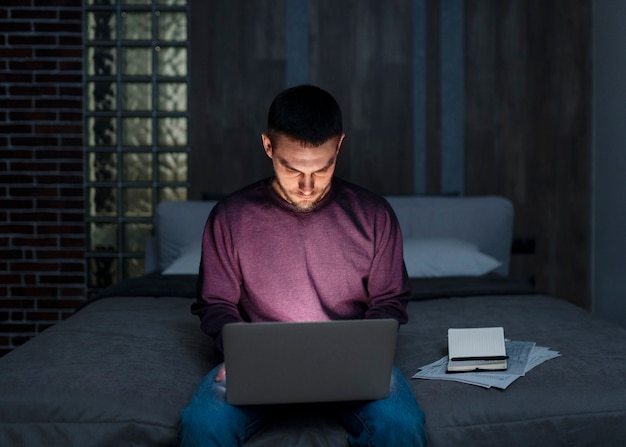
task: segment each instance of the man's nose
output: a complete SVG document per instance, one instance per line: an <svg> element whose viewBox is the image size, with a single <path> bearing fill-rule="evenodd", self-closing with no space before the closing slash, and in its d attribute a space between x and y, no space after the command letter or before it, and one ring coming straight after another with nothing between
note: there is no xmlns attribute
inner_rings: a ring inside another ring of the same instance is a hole
<svg viewBox="0 0 626 447"><path fill-rule="evenodd" d="M300 178L299 186L300 192L307 195L312 193L314 188L314 180L313 175L303 175L301 179Z"/></svg>

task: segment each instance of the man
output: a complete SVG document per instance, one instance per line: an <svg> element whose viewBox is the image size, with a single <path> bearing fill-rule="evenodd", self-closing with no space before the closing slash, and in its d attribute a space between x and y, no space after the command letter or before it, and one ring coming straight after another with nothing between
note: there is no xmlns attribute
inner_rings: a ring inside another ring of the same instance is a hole
<svg viewBox="0 0 626 447"><path fill-rule="evenodd" d="M275 98L269 109L267 132L262 134L263 147L274 168L274 177L253 184L229 196L214 207L205 226L198 284L198 298L191 311L200 317L202 330L214 338L217 349L222 349L221 331L225 323L247 321L305 321L374 318L393 318L402 323L407 322L406 305L410 291L403 261L401 232L395 215L385 200L364 189L333 177L337 159L344 137L340 107L331 95L318 87L304 85L285 90ZM403 375L394 367L390 395L386 399L357 403L328 405L325 410L335 412L348 431L351 446L421 446L425 444L424 417ZM181 412L181 440L183 446L239 446L260 428L272 410L271 406L230 406L225 399L226 370L222 364L209 373L198 387L188 407Z"/></svg>

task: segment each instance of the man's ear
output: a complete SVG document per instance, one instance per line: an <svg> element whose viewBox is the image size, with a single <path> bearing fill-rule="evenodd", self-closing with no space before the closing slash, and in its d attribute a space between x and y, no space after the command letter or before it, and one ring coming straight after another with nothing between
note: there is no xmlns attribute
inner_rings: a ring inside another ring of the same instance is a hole
<svg viewBox="0 0 626 447"><path fill-rule="evenodd" d="M341 147L341 143L343 143L343 139L347 136L345 135L347 134L343 133L342 133L340 138L339 136L339 143L337 143L337 150L338 152Z"/></svg>
<svg viewBox="0 0 626 447"><path fill-rule="evenodd" d="M341 147L343 141L345 137L345 133L342 133L339 139L337 146L337 152L338 154Z"/></svg>
<svg viewBox="0 0 626 447"><path fill-rule="evenodd" d="M268 135L264 133L261 134L263 147L265 152L267 156L271 159L273 158L273 150L271 141Z"/></svg>

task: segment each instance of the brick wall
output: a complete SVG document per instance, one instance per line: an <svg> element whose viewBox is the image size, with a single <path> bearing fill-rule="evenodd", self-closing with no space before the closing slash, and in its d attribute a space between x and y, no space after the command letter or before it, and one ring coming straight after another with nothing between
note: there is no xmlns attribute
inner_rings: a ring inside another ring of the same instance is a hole
<svg viewBox="0 0 626 447"><path fill-rule="evenodd" d="M0 6L0 356L71 314L85 297L85 246L83 168L83 93L82 0L1 0Z"/></svg>

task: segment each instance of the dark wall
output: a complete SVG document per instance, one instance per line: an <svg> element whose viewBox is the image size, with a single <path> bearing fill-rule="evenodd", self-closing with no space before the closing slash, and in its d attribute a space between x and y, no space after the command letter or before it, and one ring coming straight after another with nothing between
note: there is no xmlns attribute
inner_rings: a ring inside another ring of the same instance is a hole
<svg viewBox="0 0 626 447"><path fill-rule="evenodd" d="M193 61L192 136L192 198L225 194L271 172L258 137L264 128L266 109L273 96L291 82L289 64L296 59L305 71L304 80L333 91L344 110L347 137L337 174L383 194L406 194L415 193L415 138L426 139L425 194L449 193L441 188L442 166L446 161L442 152L442 52L446 7L451 3L443 0L345 1L309 0L303 13L307 22L305 55L289 53L293 16L287 7L295 2L223 0L206 3L197 1L192 26ZM461 194L501 194L512 200L516 208L515 237L527 239L531 254L513 256L512 274L532 278L541 291L561 296L589 309L590 305L591 77L591 1L466 0L462 2L464 95L462 99L463 165ZM425 122L416 122L414 96L417 70L425 70ZM415 67L415 26L422 19L425 33L425 67ZM421 16L415 14L416 4L426 5ZM425 135L416 135L416 125Z"/></svg>
<svg viewBox="0 0 626 447"><path fill-rule="evenodd" d="M308 66L305 82L314 83L332 92L343 107L346 135L337 174L383 193L410 193L412 189L412 92L411 1L341 1L308 1L308 52L304 61ZM198 3L193 17L198 23L192 24L193 60L192 114L199 117L192 134L194 157L192 196L223 194L271 172L260 143L268 106L274 96L288 84L287 1L227 1Z"/></svg>
<svg viewBox="0 0 626 447"><path fill-rule="evenodd" d="M568 1L529 1L467 0L466 5L466 193L471 194L502 194L513 200L516 210L515 235L535 239L536 253L532 256L513 257L513 274L533 276L539 289L568 299L586 308L590 308L591 198L591 124L592 102L591 2L586 0Z"/></svg>
<svg viewBox="0 0 626 447"><path fill-rule="evenodd" d="M82 113L83 89L82 4L81 0L62 0L34 5L32 1L8 0L0 3L0 355L6 352L69 315L82 303L85 297L85 249L83 169L83 117Z"/></svg>

